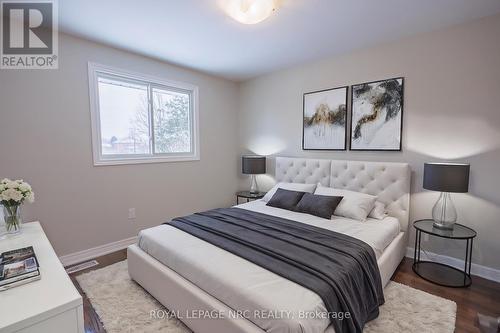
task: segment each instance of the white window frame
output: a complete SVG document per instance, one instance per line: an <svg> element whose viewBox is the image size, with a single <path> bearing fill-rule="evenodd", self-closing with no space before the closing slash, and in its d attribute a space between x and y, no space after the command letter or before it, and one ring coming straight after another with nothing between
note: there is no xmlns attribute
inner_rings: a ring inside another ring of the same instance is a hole
<svg viewBox="0 0 500 333"><path fill-rule="evenodd" d="M199 141L199 132L198 87L190 84L172 81L148 75L140 74L95 63L89 62L88 66L90 105L92 137L93 160L95 166L150 163L176 162L185 161L193 161L200 160ZM129 79L142 82L153 87L169 88L173 91L180 91L189 93L190 97L191 142L192 152L186 153L174 153L125 155L111 155L107 156L102 154L99 101L98 80L99 74L115 76L121 77L125 80Z"/></svg>

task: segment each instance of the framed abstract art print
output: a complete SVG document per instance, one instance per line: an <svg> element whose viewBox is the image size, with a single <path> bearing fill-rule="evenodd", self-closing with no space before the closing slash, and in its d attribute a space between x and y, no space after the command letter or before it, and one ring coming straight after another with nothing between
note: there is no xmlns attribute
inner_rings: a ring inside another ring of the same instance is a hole
<svg viewBox="0 0 500 333"><path fill-rule="evenodd" d="M348 86L306 93L303 95L303 150L345 150L347 138L347 102Z"/></svg>
<svg viewBox="0 0 500 333"><path fill-rule="evenodd" d="M352 110L351 121L351 131L350 150L356 150L389 151L400 151L402 146L402 130L403 110L404 88L404 77L384 80L365 83L351 86L351 106Z"/></svg>

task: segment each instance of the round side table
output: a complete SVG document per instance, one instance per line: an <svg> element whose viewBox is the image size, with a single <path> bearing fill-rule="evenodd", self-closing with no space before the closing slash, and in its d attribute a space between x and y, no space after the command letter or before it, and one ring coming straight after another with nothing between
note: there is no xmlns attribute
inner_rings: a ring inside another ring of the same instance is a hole
<svg viewBox="0 0 500 333"><path fill-rule="evenodd" d="M453 229L449 230L437 228L433 226L433 220L426 219L415 221L413 225L416 231L414 253L414 261L412 268L417 275L426 280L442 286L460 288L466 287L470 286L472 282L470 273L471 269L473 240L477 234L473 229L460 224L455 224ZM428 261L420 260L421 244L421 237L422 233L446 239L466 240L466 251L463 271L445 264Z"/></svg>

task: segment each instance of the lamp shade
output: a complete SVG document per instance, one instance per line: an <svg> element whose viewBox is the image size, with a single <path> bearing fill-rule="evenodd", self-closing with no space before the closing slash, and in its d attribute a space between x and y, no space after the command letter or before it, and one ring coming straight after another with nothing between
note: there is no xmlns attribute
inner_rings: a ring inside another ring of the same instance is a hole
<svg viewBox="0 0 500 333"><path fill-rule="evenodd" d="M246 156L242 156L242 173L245 174L265 174L266 172L266 157L264 156L248 155Z"/></svg>
<svg viewBox="0 0 500 333"><path fill-rule="evenodd" d="M424 173L423 188L434 191L463 193L468 192L470 164L437 163L424 163Z"/></svg>

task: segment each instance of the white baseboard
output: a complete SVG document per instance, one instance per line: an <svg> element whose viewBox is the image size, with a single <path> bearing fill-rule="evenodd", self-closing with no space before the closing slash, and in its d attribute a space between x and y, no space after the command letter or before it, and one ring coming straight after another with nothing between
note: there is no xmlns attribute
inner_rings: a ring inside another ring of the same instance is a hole
<svg viewBox="0 0 500 333"><path fill-rule="evenodd" d="M136 236L99 246L89 249L66 255L59 257L60 261L65 267L86 261L104 255L124 249L133 244L137 243L137 236Z"/></svg>
<svg viewBox="0 0 500 333"><path fill-rule="evenodd" d="M421 251L421 258L449 265L458 269L463 270L464 266L464 261L460 259L455 258L426 251ZM472 263L471 268L471 275L475 275L489 280L500 282L500 270ZM413 259L414 255L414 248L407 247L406 257Z"/></svg>

